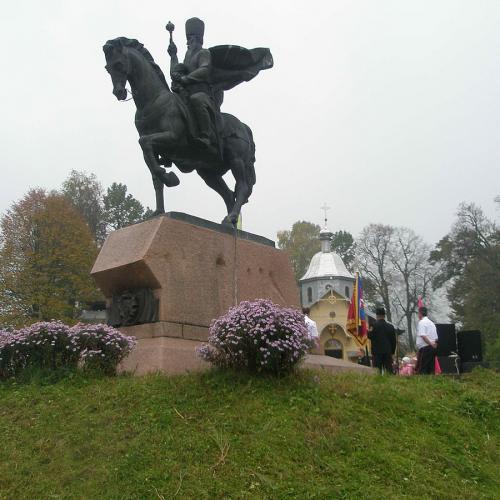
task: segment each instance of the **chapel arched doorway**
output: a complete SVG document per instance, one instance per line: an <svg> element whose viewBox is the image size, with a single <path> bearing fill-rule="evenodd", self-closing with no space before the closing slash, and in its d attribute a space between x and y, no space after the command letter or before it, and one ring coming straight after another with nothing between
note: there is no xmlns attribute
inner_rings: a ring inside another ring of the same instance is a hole
<svg viewBox="0 0 500 500"><path fill-rule="evenodd" d="M343 347L342 343L338 340L333 338L326 341L324 346L325 354L325 355L336 358L337 359L343 359Z"/></svg>

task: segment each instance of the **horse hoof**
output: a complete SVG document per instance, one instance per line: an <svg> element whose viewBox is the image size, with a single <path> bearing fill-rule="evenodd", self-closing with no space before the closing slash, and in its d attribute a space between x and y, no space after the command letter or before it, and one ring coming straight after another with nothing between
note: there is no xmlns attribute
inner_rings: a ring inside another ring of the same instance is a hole
<svg viewBox="0 0 500 500"><path fill-rule="evenodd" d="M179 185L180 181L176 174L172 172L167 172L169 173L164 173L161 177L161 179L165 186L169 187L173 187Z"/></svg>
<svg viewBox="0 0 500 500"><path fill-rule="evenodd" d="M238 216L236 215L228 215L223 219L222 224L228 226L235 228L237 227Z"/></svg>
<svg viewBox="0 0 500 500"><path fill-rule="evenodd" d="M237 227L236 226L236 224L232 222L230 218L227 216L222 220L221 225L227 226L233 228Z"/></svg>

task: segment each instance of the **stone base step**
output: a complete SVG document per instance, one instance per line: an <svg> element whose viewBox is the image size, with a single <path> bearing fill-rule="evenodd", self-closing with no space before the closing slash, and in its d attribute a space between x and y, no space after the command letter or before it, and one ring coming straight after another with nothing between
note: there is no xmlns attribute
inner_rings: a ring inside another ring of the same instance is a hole
<svg viewBox="0 0 500 500"><path fill-rule="evenodd" d="M203 344L198 341L167 337L155 337L138 339L136 349L120 364L119 372L128 372L137 376L159 372L169 375L179 374L207 369L212 365L201 360L196 353L195 348ZM350 362L323 355L309 354L301 365L301 368L317 370L326 370L333 373L352 371L367 374L373 374L377 372L372 368L355 364Z"/></svg>

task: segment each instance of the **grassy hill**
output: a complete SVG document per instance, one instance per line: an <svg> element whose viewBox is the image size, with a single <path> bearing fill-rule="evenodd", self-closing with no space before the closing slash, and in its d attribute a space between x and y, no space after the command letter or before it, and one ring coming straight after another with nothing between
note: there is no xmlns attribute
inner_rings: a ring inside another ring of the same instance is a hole
<svg viewBox="0 0 500 500"><path fill-rule="evenodd" d="M77 375L52 383L0 384L0 498L166 498L323 498L500 498L499 462L499 375L485 370L457 379L446 377L403 378L374 376L317 374L308 371L280 380L216 372L170 378L155 376L140 378L121 377L105 379L87 378Z"/></svg>

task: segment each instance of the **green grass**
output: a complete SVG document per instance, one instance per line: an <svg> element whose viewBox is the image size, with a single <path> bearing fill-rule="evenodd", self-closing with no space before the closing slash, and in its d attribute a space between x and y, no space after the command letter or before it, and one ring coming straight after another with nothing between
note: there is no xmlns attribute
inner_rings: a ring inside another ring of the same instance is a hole
<svg viewBox="0 0 500 500"><path fill-rule="evenodd" d="M308 372L279 380L216 372L170 378L155 376L140 378L86 378L78 375L49 383L39 380L25 384L0 383L0 498L138 498L253 498L303 499L364 498L500 498L499 463L499 374L484 370L458 380L446 377L369 377L351 374L333 376Z"/></svg>

